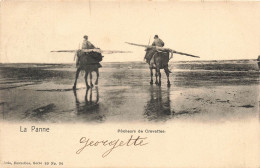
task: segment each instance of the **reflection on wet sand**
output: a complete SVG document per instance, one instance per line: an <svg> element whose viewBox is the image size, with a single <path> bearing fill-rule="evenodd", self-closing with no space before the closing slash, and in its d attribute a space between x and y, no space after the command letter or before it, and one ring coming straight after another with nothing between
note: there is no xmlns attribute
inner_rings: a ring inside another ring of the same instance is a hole
<svg viewBox="0 0 260 168"><path fill-rule="evenodd" d="M170 89L168 87L166 90L162 90L161 87L155 87L151 86L150 90L149 88L150 94L150 100L148 100L146 105L144 109L145 110L144 115L148 120L153 120L157 121L166 120L172 117L174 112L171 109L170 93Z"/></svg>
<svg viewBox="0 0 260 168"><path fill-rule="evenodd" d="M85 120L92 121L99 121L101 122L105 120L105 115L101 115L100 113L99 102L99 91L97 86L96 85L94 92L95 97L93 97L93 90L92 88L88 88L86 89L85 98L83 102L80 102L77 95L77 91L75 90L73 91L74 93L76 105L76 110L78 117L79 117Z"/></svg>

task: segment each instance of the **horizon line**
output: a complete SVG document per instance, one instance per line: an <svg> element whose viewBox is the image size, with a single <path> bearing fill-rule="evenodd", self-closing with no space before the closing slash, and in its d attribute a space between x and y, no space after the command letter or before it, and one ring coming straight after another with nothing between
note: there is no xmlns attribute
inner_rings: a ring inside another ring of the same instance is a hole
<svg viewBox="0 0 260 168"><path fill-rule="evenodd" d="M223 59L213 59L211 60L185 60L181 61L183 60L169 61L170 62L191 62L198 61L196 62L209 61L238 61L253 60L257 61L257 59L231 59L227 60ZM48 62L50 63L46 62L44 63L38 62L7 62L9 63L5 62L0 62L0 64L75 64L75 62L66 62L62 63ZM137 62L144 63L146 62L140 61L116 61L108 62L110 61L106 61L101 63L122 63Z"/></svg>

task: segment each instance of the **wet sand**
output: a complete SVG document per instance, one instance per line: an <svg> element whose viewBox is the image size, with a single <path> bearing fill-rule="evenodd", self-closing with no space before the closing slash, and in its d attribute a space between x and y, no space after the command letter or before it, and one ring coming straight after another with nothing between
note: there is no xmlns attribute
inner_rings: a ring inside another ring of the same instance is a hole
<svg viewBox="0 0 260 168"><path fill-rule="evenodd" d="M177 120L181 120L197 122L221 122L237 120L249 120L255 118L259 119L259 71L255 70L244 70L244 66L238 65L243 68L239 70L225 71L217 69L211 70L206 69L208 65L201 69L191 68L194 64L175 64L171 65L173 73L170 75L171 87L167 88L166 76L162 70L162 86L150 85L150 76L148 65L141 63L104 63L100 71L99 85L86 90L83 74L80 75L78 82L77 90L73 92L72 87L74 81L75 67L71 65L47 64L23 64L19 65L13 64L0 66L0 72L1 76L0 85L0 110L2 118L7 121L14 122L44 122L61 123L68 122L72 123L107 122L165 122ZM219 65L215 67L224 68ZM232 65L226 65L225 68Z"/></svg>

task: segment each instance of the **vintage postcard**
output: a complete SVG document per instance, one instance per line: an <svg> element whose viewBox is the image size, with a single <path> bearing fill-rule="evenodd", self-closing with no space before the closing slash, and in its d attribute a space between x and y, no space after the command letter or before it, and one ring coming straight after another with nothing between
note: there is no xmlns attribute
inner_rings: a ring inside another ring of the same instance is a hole
<svg viewBox="0 0 260 168"><path fill-rule="evenodd" d="M56 0L51 1L19 1L3 0L1 4L1 22L0 91L0 159L2 168L66 168L105 167L198 167L260 167L259 83L260 77L260 2L241 2L221 1L217 2L197 1L100 1L91 0L67 1Z"/></svg>

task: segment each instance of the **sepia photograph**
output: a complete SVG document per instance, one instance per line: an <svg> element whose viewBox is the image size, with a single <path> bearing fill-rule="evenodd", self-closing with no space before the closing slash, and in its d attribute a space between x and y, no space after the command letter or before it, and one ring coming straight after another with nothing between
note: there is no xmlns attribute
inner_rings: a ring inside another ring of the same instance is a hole
<svg viewBox="0 0 260 168"><path fill-rule="evenodd" d="M225 1L221 2L193 1L86 1L15 1L7 0L1 2L0 102L1 128L1 164L5 167L107 167L260 167L259 122L260 40L260 4L256 2L239 2ZM121 158L125 153L131 163L116 162L116 157ZM97 146L95 156L86 152L89 146ZM64 136L73 149L68 149L66 144L58 142L59 138L64 140ZM49 159L51 153L42 151L53 148L53 162ZM22 142L37 147L26 150ZM10 143L15 139L21 142L15 142L17 149ZM120 153L118 147L130 150ZM85 155L91 158L85 160L79 157ZM150 157L150 161L136 157ZM96 161L97 157L108 160ZM35 145L44 142L45 146ZM9 155L16 150L17 154ZM101 145L107 149L102 151ZM170 156L175 157L171 162ZM59 153L63 150L64 156ZM172 140L174 145L169 145Z"/></svg>

